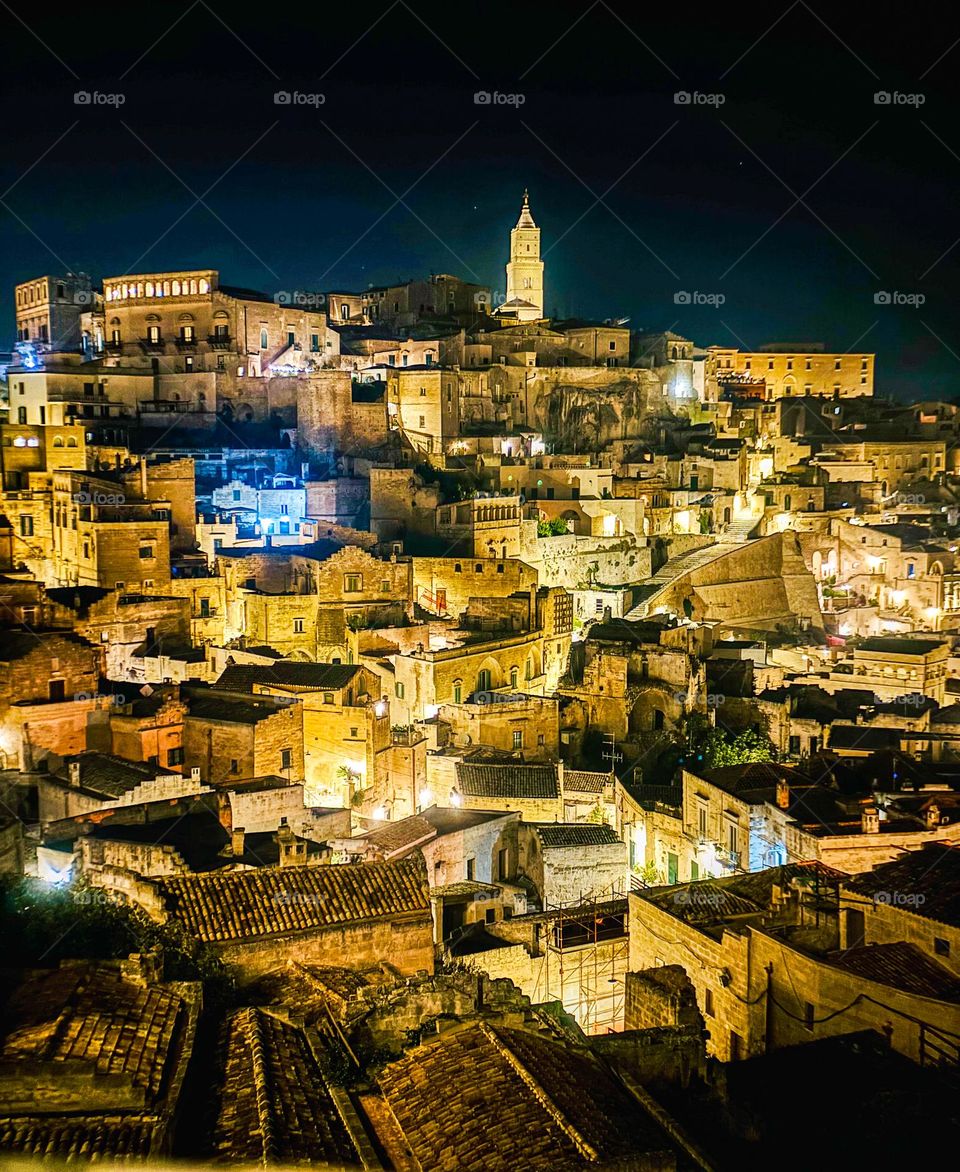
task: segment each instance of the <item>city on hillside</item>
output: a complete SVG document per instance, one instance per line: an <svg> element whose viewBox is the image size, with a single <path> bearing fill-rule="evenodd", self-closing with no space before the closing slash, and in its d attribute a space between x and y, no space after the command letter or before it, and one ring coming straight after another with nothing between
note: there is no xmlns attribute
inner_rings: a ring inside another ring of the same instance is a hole
<svg viewBox="0 0 960 1172"><path fill-rule="evenodd" d="M53 270L15 286L16 344L5 367L0 432L0 940L0 1159L340 1167L407 1170L837 1168L856 1150L867 1167L903 1167L924 1134L957 1143L956 1081L960 1035L960 405L876 396L874 353L832 349L829 341L756 340L754 350L610 319L550 317L550 275L538 220L550 196L517 189L516 222L503 224L503 291L437 272L385 286L254 291L212 268L97 276ZM848 1145L842 1162L823 1159L841 1129Z"/></svg>

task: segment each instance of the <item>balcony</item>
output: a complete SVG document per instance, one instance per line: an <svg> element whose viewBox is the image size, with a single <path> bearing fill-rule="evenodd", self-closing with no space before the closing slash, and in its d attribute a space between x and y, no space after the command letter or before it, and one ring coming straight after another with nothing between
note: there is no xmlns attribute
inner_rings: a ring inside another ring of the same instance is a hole
<svg viewBox="0 0 960 1172"><path fill-rule="evenodd" d="M166 344L163 339L152 340L148 338L140 338L138 340L141 347L146 353L160 353L164 352Z"/></svg>
<svg viewBox="0 0 960 1172"><path fill-rule="evenodd" d="M208 336L207 341L212 349L226 350L231 348L234 340L230 334L215 334Z"/></svg>
<svg viewBox="0 0 960 1172"><path fill-rule="evenodd" d="M187 352L192 353L197 350L198 341L195 337L191 338L177 337L175 340L177 350L181 353Z"/></svg>

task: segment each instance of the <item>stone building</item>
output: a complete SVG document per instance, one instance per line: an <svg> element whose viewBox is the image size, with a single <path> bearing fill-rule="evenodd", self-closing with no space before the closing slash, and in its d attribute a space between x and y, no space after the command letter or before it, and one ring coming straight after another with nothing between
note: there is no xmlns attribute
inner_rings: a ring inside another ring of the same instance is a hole
<svg viewBox="0 0 960 1172"><path fill-rule="evenodd" d="M524 821L541 822L559 822L563 816L562 785L559 766L555 764L528 764L517 762L509 764L486 764L461 762L456 765L455 799L453 804L460 804L465 809L519 812ZM440 801L449 801L449 796L438 794Z"/></svg>
<svg viewBox="0 0 960 1172"><path fill-rule="evenodd" d="M201 779L206 783L222 786L234 781L278 774L294 782L302 782L304 774L303 712L302 705L287 697L255 696L245 693L191 686L181 691L190 708L184 720L184 755L187 766L199 768Z"/></svg>
<svg viewBox="0 0 960 1172"><path fill-rule="evenodd" d="M105 727L108 700L97 697L101 659L100 650L72 633L15 629L0 630L0 749L8 767L27 769L37 768L53 754L63 756L86 749L88 726L99 719Z"/></svg>
<svg viewBox="0 0 960 1172"><path fill-rule="evenodd" d="M216 682L215 689L291 698L302 708L304 779L305 787L315 804L348 806L382 779L387 767L383 757L391 743L389 702L380 695L380 678L360 665L291 662L281 660L269 666L229 666Z"/></svg>
<svg viewBox="0 0 960 1172"><path fill-rule="evenodd" d="M536 225L530 211L528 192L524 191L522 207L516 226L512 229L510 239L510 259L506 267L506 299L495 311L502 319L523 322L535 321L544 317L544 265L540 257L540 230Z"/></svg>
<svg viewBox="0 0 960 1172"><path fill-rule="evenodd" d="M623 895L626 864L626 847L613 828L602 823L530 823L525 820L517 825L517 878L523 877L533 885L540 905L545 909L566 905L577 906L590 899L602 901Z"/></svg>
<svg viewBox="0 0 960 1172"><path fill-rule="evenodd" d="M60 276L48 275L32 279L17 285L14 292L17 338L18 342L35 343L41 350L64 351L80 351L83 343L81 317L93 307L95 297L89 275L72 273Z"/></svg>
<svg viewBox="0 0 960 1172"><path fill-rule="evenodd" d="M840 885L844 876L818 863L789 865L749 875L639 892L630 896L630 971L664 965L680 965L691 979L709 1032L708 1053L725 1061L750 1057L779 1048L863 1028L887 1034L893 1048L918 1061L931 1032L960 1037L960 999L955 973L908 941L845 947L841 944Z"/></svg>
<svg viewBox="0 0 960 1172"><path fill-rule="evenodd" d="M195 875L131 883L118 875L118 892L125 883L129 900L139 902L155 919L176 921L190 934L215 948L226 963L237 968L244 978L259 974L288 959L293 949L302 962L365 969L385 962L406 975L434 969L432 921L422 857L397 862L273 868L216 875Z"/></svg>
<svg viewBox="0 0 960 1172"><path fill-rule="evenodd" d="M46 1158L119 1162L155 1160L170 1156L174 1120L196 1034L201 1004L200 984L159 980L155 956L135 955L120 962L73 961L52 969L19 972L5 1009L11 1023L0 1048L0 1157L7 1163L43 1152Z"/></svg>

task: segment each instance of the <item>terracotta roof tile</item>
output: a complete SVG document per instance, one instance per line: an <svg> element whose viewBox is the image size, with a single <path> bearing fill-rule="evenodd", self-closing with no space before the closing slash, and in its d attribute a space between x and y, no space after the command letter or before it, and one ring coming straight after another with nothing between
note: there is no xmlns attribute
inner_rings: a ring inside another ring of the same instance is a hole
<svg viewBox="0 0 960 1172"><path fill-rule="evenodd" d="M396 862L269 868L248 871L205 874L158 879L156 883L172 916L181 922L190 933L206 942L218 942L296 932L406 913L429 913L426 872L422 856L418 855Z"/></svg>
<svg viewBox="0 0 960 1172"><path fill-rule="evenodd" d="M559 798L560 790L557 768L552 764L511 764L507 765L491 764L470 764L462 762L456 765L458 787L466 796L482 798L544 799Z"/></svg>

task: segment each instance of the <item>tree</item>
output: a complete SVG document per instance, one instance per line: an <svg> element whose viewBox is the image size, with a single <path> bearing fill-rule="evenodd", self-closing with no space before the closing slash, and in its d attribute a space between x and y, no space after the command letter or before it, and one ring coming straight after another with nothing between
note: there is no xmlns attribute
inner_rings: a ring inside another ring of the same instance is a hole
<svg viewBox="0 0 960 1172"><path fill-rule="evenodd" d="M749 763L770 761L774 759L774 747L766 736L750 727L735 734L722 727L717 727L701 714L692 714L688 726L688 739L689 751L680 757L679 764L687 763L698 768L709 769Z"/></svg>

